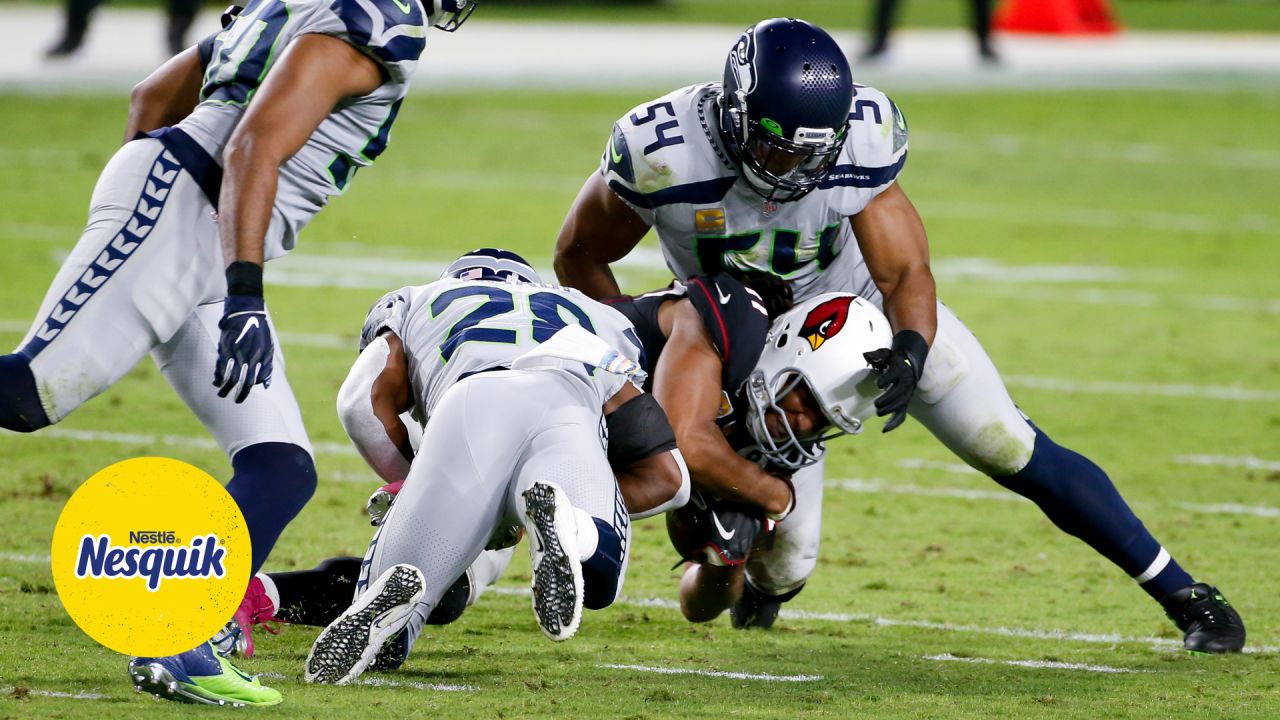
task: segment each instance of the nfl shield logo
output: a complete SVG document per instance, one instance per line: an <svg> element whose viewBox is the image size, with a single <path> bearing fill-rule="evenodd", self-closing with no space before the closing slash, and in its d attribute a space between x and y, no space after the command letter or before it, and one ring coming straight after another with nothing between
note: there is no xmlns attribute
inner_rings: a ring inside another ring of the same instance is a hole
<svg viewBox="0 0 1280 720"><path fill-rule="evenodd" d="M778 203L771 201L767 201L762 204L761 210L764 215L770 215L778 211L779 207Z"/></svg>

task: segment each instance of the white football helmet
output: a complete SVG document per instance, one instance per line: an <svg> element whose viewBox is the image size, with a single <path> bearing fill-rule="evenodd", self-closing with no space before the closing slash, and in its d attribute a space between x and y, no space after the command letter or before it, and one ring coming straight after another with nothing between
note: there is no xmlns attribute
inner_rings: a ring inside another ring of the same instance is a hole
<svg viewBox="0 0 1280 720"><path fill-rule="evenodd" d="M827 293L806 300L774 321L761 356L746 384L746 425L753 439L765 457L778 467L794 470L816 462L822 456L825 441L840 435L861 433L864 421L875 414L874 399L879 393L873 372L862 353L891 346L892 332L889 321L880 310L862 298L848 293ZM811 437L797 437L777 403L803 381L819 405L830 425ZM772 410L780 416L787 437L774 439L765 422L765 415Z"/></svg>
<svg viewBox="0 0 1280 720"><path fill-rule="evenodd" d="M423 4L428 12L428 25L449 32L455 31L467 20L478 4L478 0L424 0Z"/></svg>

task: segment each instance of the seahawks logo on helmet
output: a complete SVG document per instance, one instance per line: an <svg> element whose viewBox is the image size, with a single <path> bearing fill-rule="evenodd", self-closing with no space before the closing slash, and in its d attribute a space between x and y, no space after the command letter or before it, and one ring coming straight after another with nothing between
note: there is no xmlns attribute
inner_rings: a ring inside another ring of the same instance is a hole
<svg viewBox="0 0 1280 720"><path fill-rule="evenodd" d="M739 92L749 94L754 90L756 79L754 65L755 54L754 33L754 28L749 28L740 38L730 55L735 59L731 66L735 76Z"/></svg>

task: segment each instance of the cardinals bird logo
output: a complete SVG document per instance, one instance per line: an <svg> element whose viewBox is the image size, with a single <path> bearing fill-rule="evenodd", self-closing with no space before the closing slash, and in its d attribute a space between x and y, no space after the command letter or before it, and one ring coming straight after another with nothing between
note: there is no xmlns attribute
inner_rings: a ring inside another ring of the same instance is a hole
<svg viewBox="0 0 1280 720"><path fill-rule="evenodd" d="M805 339L815 351L828 339L840 332L847 322L849 314L849 306L853 299L850 295L831 299L820 304L809 313L799 331L799 335Z"/></svg>

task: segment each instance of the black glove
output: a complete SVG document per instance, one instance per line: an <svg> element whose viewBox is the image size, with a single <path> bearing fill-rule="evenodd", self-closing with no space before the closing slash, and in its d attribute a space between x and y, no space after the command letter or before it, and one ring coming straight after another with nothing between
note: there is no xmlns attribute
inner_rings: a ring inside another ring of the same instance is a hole
<svg viewBox="0 0 1280 720"><path fill-rule="evenodd" d="M878 373L877 386L884 391L874 400L878 416L893 415L883 428L883 432L889 432L903 423L906 417L908 406L923 372L929 347L922 335L912 330L904 330L895 334L890 348L884 348L864 353L864 357L870 366Z"/></svg>
<svg viewBox="0 0 1280 720"><path fill-rule="evenodd" d="M240 387L234 398L236 403L243 403L253 386L260 383L269 388L273 367L274 343L267 320L261 282L262 268L254 263L239 261L228 267L228 295L225 300L223 316L219 323L221 334L218 346L218 356L213 383L218 389L218 397L227 397L232 390Z"/></svg>
<svg viewBox="0 0 1280 720"><path fill-rule="evenodd" d="M694 490L689 503L668 515L668 527L674 541L677 534L681 537L676 550L685 554L684 561L705 562L719 566L732 566L744 563L757 537L764 528L764 518L759 509L721 501L710 495ZM673 530L672 523L677 525L678 529Z"/></svg>

